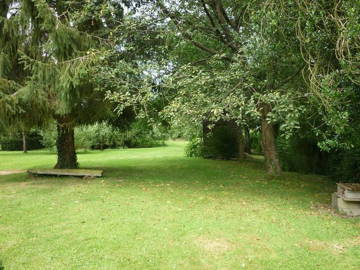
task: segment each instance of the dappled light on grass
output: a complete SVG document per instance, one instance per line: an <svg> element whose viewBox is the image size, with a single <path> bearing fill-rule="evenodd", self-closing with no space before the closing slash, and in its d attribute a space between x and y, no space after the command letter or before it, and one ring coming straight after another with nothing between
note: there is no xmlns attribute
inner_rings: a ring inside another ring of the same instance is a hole
<svg viewBox="0 0 360 270"><path fill-rule="evenodd" d="M178 142L160 148L95 151L85 155L79 155L80 167L92 169L104 168L104 178L90 179L54 177L29 177L25 174L0 176L0 238L1 246L0 253L5 269L207 269L337 269L341 268L354 269L359 265L360 241L360 222L359 218L345 219L335 214L329 209L330 195L336 185L321 177L288 173L278 177L267 177L261 160L238 161L220 161L185 158L183 154L183 143ZM29 160L21 161L24 155L18 154L15 162L32 168L38 162L49 167L53 165L51 159L34 160L34 165Z"/></svg>

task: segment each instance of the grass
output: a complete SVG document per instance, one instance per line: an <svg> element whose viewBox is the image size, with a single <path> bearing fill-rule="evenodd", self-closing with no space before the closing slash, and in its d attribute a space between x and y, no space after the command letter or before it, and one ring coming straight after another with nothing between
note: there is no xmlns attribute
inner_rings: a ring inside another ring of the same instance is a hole
<svg viewBox="0 0 360 270"><path fill-rule="evenodd" d="M329 208L331 192L335 191L335 185L323 177L288 173L276 178L270 178L264 173L262 160L256 159L243 162L194 159L184 158L184 142L172 142L160 148L94 151L78 155L81 168L104 169L104 177L96 179L29 177L25 174L0 176L0 259L5 270L14 269L269 269L360 269L360 218L344 218L332 212ZM44 151L35 151L27 154L0 152L0 170L39 168L51 168L55 163L55 155Z"/></svg>

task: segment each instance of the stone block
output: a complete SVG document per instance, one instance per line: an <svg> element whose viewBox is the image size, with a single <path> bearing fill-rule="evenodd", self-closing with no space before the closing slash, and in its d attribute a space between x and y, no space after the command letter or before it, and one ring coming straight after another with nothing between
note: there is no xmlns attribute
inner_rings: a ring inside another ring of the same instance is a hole
<svg viewBox="0 0 360 270"><path fill-rule="evenodd" d="M336 209L341 213L345 214L349 216L360 216L360 202L352 201L347 201L345 200L336 193L333 193L332 196L332 206Z"/></svg>

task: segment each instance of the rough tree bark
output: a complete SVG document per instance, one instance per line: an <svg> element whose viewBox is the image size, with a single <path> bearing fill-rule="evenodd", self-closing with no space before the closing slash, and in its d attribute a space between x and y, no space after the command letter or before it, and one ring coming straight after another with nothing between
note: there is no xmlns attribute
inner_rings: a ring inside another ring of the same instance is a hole
<svg viewBox="0 0 360 270"><path fill-rule="evenodd" d="M54 168L63 169L71 169L78 168L77 158L75 148L74 129L74 125L70 122L63 118L57 120L57 140L56 144L57 150L57 163Z"/></svg>
<svg viewBox="0 0 360 270"><path fill-rule="evenodd" d="M22 135L22 143L23 153L27 153L27 143L26 134L23 130Z"/></svg>
<svg viewBox="0 0 360 270"><path fill-rule="evenodd" d="M265 161L268 173L273 174L281 174L281 168L276 147L275 140L275 134L273 125L267 121L267 116L271 111L271 107L267 104L262 104L261 109L261 138L263 151L264 153Z"/></svg>
<svg viewBox="0 0 360 270"><path fill-rule="evenodd" d="M239 159L244 159L246 158L245 149L245 140L243 132L243 128L239 127L236 124L236 128L238 129L238 155Z"/></svg>

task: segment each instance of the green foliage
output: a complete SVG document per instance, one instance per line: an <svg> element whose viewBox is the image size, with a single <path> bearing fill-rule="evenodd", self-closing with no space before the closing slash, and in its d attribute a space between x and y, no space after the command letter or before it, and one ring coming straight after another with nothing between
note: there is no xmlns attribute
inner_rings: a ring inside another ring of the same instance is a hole
<svg viewBox="0 0 360 270"><path fill-rule="evenodd" d="M96 124L90 125L81 126L76 128L75 131L76 149L84 149L86 150L91 149L98 149L102 150L106 148L119 146L119 137L121 136L121 132L117 129L105 122L97 122Z"/></svg>
<svg viewBox="0 0 360 270"><path fill-rule="evenodd" d="M42 143L46 149L47 148L50 151L55 151L57 134L56 127L55 125L50 125L46 127L48 128L43 128L41 131L42 139Z"/></svg>
<svg viewBox="0 0 360 270"><path fill-rule="evenodd" d="M355 145L360 133L359 126L359 89L360 81L358 72L360 60L359 18L360 10L359 1L329 1L325 0L313 1L304 0L290 1L214 1L215 5L205 1L195 1L190 5L185 1L175 1L167 0L167 5L158 4L163 15L172 21L169 30L174 32L170 42L173 62L176 66L175 72L168 79L168 88L176 92L164 112L176 126L186 126L187 121L198 126L205 120L215 121L232 119L258 130L262 111L262 104L269 104L270 112L265 116L267 121L277 125L278 135L282 137L281 148L285 168L311 172L319 172L324 171L318 161L311 162L311 157L325 159L323 163L327 163L324 151L349 153ZM304 143L309 147L309 152L303 151ZM299 140L305 137L309 140L309 144ZM309 136L306 129L310 129L313 133ZM298 135L296 141L290 138Z"/></svg>
<svg viewBox="0 0 360 270"><path fill-rule="evenodd" d="M335 181L340 182L351 182L349 183L355 182L360 183L360 151L358 147L351 150L346 150L338 151L331 153L330 159L328 164L329 168L329 174Z"/></svg>
<svg viewBox="0 0 360 270"><path fill-rule="evenodd" d="M185 153L187 157L203 157L203 147L204 149L203 140L200 138L195 138L192 138L187 144L185 148Z"/></svg>
<svg viewBox="0 0 360 270"><path fill-rule="evenodd" d="M239 136L240 136L238 127L232 122L224 121L220 121L216 124L212 124L205 122L203 124L203 128L201 138L198 134L193 136L186 147L186 156L191 157L200 157L216 159L229 159L238 157L239 153Z"/></svg>
<svg viewBox="0 0 360 270"><path fill-rule="evenodd" d="M302 173L319 174L326 175L338 182L360 182L360 152L358 147L348 150L344 149L340 150L333 150L326 152L319 147L314 136L304 137L295 136L289 139L282 137L277 137L277 144L279 155L283 169L287 171L293 171Z"/></svg>
<svg viewBox="0 0 360 270"><path fill-rule="evenodd" d="M75 128L75 147L77 150L81 149L86 151L91 149L92 145L96 142L95 135L97 130L95 126L96 124L95 125L89 126L80 126Z"/></svg>
<svg viewBox="0 0 360 270"><path fill-rule="evenodd" d="M186 147L186 157L199 157L215 159L229 159L238 157L238 146L239 142L238 133L232 129L225 125L219 125L214 127L205 134L203 134L202 138L196 136L191 139L190 140Z"/></svg>
<svg viewBox="0 0 360 270"><path fill-rule="evenodd" d="M102 150L108 148L127 148L150 147L160 146L165 144L165 140L169 137L163 127L155 125L150 125L146 120L138 120L132 123L131 123L129 127L121 129L113 126L105 122L99 122L89 125L82 125L75 128L75 147L79 150L81 149L86 151L92 149L98 149ZM56 143L56 126L53 125L42 131L42 142L45 147L51 150L54 150Z"/></svg>
<svg viewBox="0 0 360 270"><path fill-rule="evenodd" d="M22 134L20 133L15 133L6 136L2 136L0 140L0 149L4 151L18 151L23 150L23 145ZM26 142L27 150L34 150L43 148L44 146L42 143L42 136L36 131L31 131L30 133L26 134Z"/></svg>
<svg viewBox="0 0 360 270"><path fill-rule="evenodd" d="M143 4L141 0L127 1L100 0L92 1L83 0L75 1L20 0L22 1L8 1L0 3L0 125L7 126L37 127L53 120L58 122L59 131L63 129L73 130L75 126L89 124L104 120L112 115L114 107L109 101L105 99L106 91L113 91L100 82L96 75L109 62L109 58L116 55L123 60L122 52L128 49L126 37L126 27L119 28L124 25L125 5L129 12ZM57 144L59 160L66 160L59 155L68 155L68 160L76 160L69 155L75 155L72 142L64 145L65 140L59 140ZM83 139L88 135L78 137L79 147L88 147L90 143ZM99 131L97 140L101 146L104 136ZM56 166L69 166L64 161ZM113 74L106 70L108 77ZM71 136L72 132L68 132L66 136ZM49 139L48 148L52 145ZM124 60L131 62L132 58ZM79 134L85 133L82 129ZM122 46L123 51L119 50Z"/></svg>
<svg viewBox="0 0 360 270"><path fill-rule="evenodd" d="M359 133L357 121L358 117L359 88L360 84L359 75L357 71L360 59L360 38L356 32L360 27L359 17L360 9L359 1L330 1L322 0L316 1L298 0L298 29L297 34L308 70L308 89L310 93L309 98L311 105L315 107L315 116L322 118L314 128L321 148L327 151L352 148Z"/></svg>
<svg viewBox="0 0 360 270"><path fill-rule="evenodd" d="M214 129L211 129L209 133L203 135L204 137L204 144L202 152L203 157L207 158L224 159L229 159L238 157L239 134L235 131L237 130L226 125L215 125Z"/></svg>
<svg viewBox="0 0 360 270"><path fill-rule="evenodd" d="M281 137L277 137L277 144L279 155L283 169L287 171L292 171L304 173L323 174L329 174L329 162L328 164L329 157L329 153L323 151L319 148L315 139L310 137L303 137L295 136L288 139Z"/></svg>
<svg viewBox="0 0 360 270"><path fill-rule="evenodd" d="M261 136L260 132L258 131L251 131L250 134L250 142L251 150L252 150L256 153L262 153Z"/></svg>
<svg viewBox="0 0 360 270"><path fill-rule="evenodd" d="M133 148L146 147L152 147L164 145L165 141L168 137L167 133L161 125L152 125L145 120L140 120L136 121L130 125L129 129L124 131L124 139L123 143L125 147Z"/></svg>
<svg viewBox="0 0 360 270"><path fill-rule="evenodd" d="M136 147L162 144L167 134L160 125L149 124L139 119L129 127L118 125L114 128L101 121L113 122L115 110L118 117L132 121L136 116L159 124L159 113L172 128L171 136L193 138L204 122L232 121L258 131L266 120L276 127L281 158L284 169L308 172L322 172L321 165L309 157L325 159L318 147L332 154L339 150L341 158L338 162L343 168L337 174L347 174L353 170L356 176L357 155L352 153L360 133L359 113L360 93L359 65L360 61L359 17L360 13L359 1L297 0L200 1L174 0L155 1L105 0L87 1L7 0L0 3L0 127L27 130L44 125L53 120L72 129L76 126L76 148ZM228 159L235 156L236 148L235 133L215 128L211 135L204 134L204 148L200 151L203 156ZM43 144L50 148L54 147L54 131L44 132ZM260 151L259 140L253 135L253 147ZM195 155L198 143L194 142L189 151ZM141 12L133 12L141 6ZM307 129L313 130L309 135Z"/></svg>
<svg viewBox="0 0 360 270"><path fill-rule="evenodd" d="M304 66L295 33L296 29L293 20L296 10L284 10L287 4L278 6L274 1L257 2L259 1L242 2L220 1L218 8L208 2L194 1L193 5L188 5L187 1L165 1L173 5L167 11L165 7L160 8L165 15L169 17L174 25L174 34L179 41L172 51L176 68L175 72L166 81L168 87L177 93L165 110L174 125L182 125L187 122L198 125L205 120L216 122L220 120L235 120L240 123L248 126L250 122L259 124L262 108L260 104L270 104L272 111L267 115L268 121L279 124L281 132L289 136L299 128L299 116L303 113L304 107L298 102L304 98L305 92L304 81L299 75Z"/></svg>
<svg viewBox="0 0 360 270"><path fill-rule="evenodd" d="M9 139L1 139L0 143L1 149L1 150L6 151L18 151L22 150L23 144L21 138L15 139L7 138Z"/></svg>

